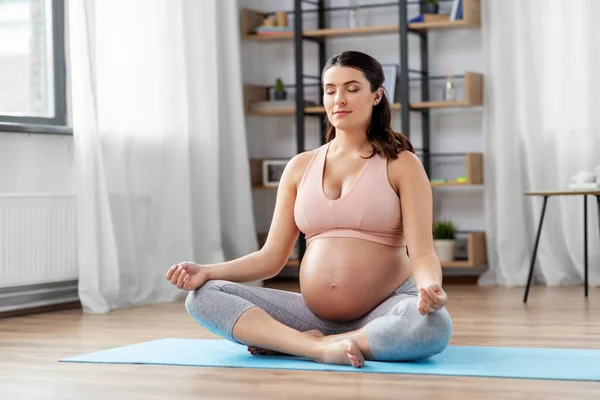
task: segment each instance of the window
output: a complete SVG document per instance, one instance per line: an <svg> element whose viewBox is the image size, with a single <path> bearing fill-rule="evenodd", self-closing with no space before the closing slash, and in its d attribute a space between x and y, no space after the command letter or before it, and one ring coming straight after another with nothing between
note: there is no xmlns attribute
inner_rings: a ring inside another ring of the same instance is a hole
<svg viewBox="0 0 600 400"><path fill-rule="evenodd" d="M10 125L66 125L65 70L64 47L64 0L0 0L0 123L10 123Z"/></svg>

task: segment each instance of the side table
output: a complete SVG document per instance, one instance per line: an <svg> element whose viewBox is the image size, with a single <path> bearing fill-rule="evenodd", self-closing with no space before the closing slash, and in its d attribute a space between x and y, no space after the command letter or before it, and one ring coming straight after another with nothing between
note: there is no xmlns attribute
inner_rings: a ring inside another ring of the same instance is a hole
<svg viewBox="0 0 600 400"><path fill-rule="evenodd" d="M546 209L548 198L552 196L583 196L584 210L584 289L585 297L588 296L588 243L587 236L588 231L587 220L587 196L596 196L598 207L598 216L599 228L600 226L600 190L582 191L584 190L566 190L562 191L530 191L523 193L527 196L543 196L543 206L538 226L536 238L531 261L527 284L523 300L526 304L528 296L533 274L535 260L537 252L541 231Z"/></svg>

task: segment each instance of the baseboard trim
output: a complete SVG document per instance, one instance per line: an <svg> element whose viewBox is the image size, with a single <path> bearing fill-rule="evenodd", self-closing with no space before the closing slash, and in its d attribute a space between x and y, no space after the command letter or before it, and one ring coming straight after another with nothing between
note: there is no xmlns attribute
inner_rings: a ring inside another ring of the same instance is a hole
<svg viewBox="0 0 600 400"><path fill-rule="evenodd" d="M0 319L14 317L26 316L31 315L44 313L76 309L82 309L82 304L78 301L67 303L62 303L43 306L21 309L10 311L4 312L0 312Z"/></svg>
<svg viewBox="0 0 600 400"><path fill-rule="evenodd" d="M15 287L0 288L0 317L19 315L23 313L45 312L51 310L64 309L65 305L69 308L73 308L75 303L80 305L78 293L78 286L77 281L67 281Z"/></svg>

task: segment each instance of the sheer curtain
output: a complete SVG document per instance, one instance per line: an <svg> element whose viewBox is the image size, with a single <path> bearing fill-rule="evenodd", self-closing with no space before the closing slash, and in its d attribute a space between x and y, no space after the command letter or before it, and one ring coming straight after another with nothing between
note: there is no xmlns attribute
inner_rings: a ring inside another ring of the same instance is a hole
<svg viewBox="0 0 600 400"><path fill-rule="evenodd" d="M203 263L218 262L253 252L257 247L251 201L251 193L246 149L239 48L238 12L236 2L213 0L75 0L68 3L70 49L78 222L79 294L86 312L99 313L126 306L180 299L185 294L164 280L167 268L174 263L187 260Z"/></svg>
<svg viewBox="0 0 600 400"><path fill-rule="evenodd" d="M570 177L581 170L593 171L600 163L600 54L595 50L600 39L600 27L595 18L600 12L600 2L589 0L570 2L559 0L516 0L483 1L483 45L487 64L485 74L485 138L486 224L488 236L489 271L481 277L480 283L516 286L525 285L543 199L523 196L523 191L541 189L567 189ZM578 197L549 198L537 258L535 282L551 286L583 283L584 270L583 199ZM597 204L595 198L588 197L588 208L590 285L600 284L600 240L598 236Z"/></svg>

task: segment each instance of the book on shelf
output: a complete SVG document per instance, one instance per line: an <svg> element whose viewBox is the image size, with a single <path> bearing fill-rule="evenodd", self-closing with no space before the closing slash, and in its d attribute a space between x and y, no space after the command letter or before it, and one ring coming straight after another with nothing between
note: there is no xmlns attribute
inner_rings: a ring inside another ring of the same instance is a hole
<svg viewBox="0 0 600 400"><path fill-rule="evenodd" d="M463 0L454 0L452 7L451 12L449 16L449 20L453 21L455 20L459 20L463 19Z"/></svg>

